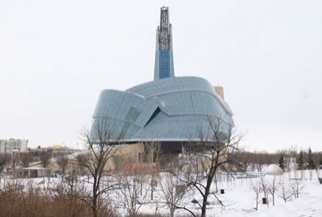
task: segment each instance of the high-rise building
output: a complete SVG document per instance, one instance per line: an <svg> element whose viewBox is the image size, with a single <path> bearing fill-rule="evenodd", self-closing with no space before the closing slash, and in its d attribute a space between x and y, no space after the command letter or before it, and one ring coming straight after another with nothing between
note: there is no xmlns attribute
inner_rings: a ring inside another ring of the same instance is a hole
<svg viewBox="0 0 322 217"><path fill-rule="evenodd" d="M169 21L169 11L168 7L161 7L160 20L160 26L157 27L156 38L156 48L155 59L154 80L155 80L172 77L174 77L174 70L173 55L172 32L172 26Z"/></svg>
<svg viewBox="0 0 322 217"><path fill-rule="evenodd" d="M28 150L28 140L15 139L11 138L7 140L0 140L0 153L6 153L23 152L27 152Z"/></svg>

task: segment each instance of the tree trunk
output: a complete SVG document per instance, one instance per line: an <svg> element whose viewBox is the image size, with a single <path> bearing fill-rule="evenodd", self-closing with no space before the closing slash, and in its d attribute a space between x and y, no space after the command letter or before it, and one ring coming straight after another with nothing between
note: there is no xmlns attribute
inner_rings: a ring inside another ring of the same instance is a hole
<svg viewBox="0 0 322 217"><path fill-rule="evenodd" d="M98 200L97 190L96 185L97 187L96 183L97 185L96 180L94 176L93 192L93 199L92 203L93 217L97 217L98 216L97 211L97 198Z"/></svg>
<svg viewBox="0 0 322 217"><path fill-rule="evenodd" d="M258 209L258 201L259 197L257 193L256 198L256 212Z"/></svg>
<svg viewBox="0 0 322 217"><path fill-rule="evenodd" d="M201 217L206 217L206 211L207 203L209 202L207 202L210 190L211 182L212 178L211 180L208 176L207 183L205 190L205 193L203 198L202 209Z"/></svg>
<svg viewBox="0 0 322 217"><path fill-rule="evenodd" d="M205 194L204 198L203 199L202 210L201 217L206 217L206 213L207 199L208 195Z"/></svg>
<svg viewBox="0 0 322 217"><path fill-rule="evenodd" d="M98 196L94 195L93 200L93 205L92 209L93 213L93 217L97 217L98 216L97 213L97 197Z"/></svg>
<svg viewBox="0 0 322 217"><path fill-rule="evenodd" d="M275 194L272 194L272 201L274 207L275 205Z"/></svg>
<svg viewBox="0 0 322 217"><path fill-rule="evenodd" d="M175 209L176 208L172 207L170 209L170 216L173 217L174 217L174 213Z"/></svg>

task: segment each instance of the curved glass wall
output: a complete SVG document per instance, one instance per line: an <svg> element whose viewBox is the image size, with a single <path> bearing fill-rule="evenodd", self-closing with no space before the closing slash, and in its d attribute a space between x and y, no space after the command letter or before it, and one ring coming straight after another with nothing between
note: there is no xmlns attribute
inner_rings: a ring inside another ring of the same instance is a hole
<svg viewBox="0 0 322 217"><path fill-rule="evenodd" d="M203 79L195 77L172 77L174 78L163 79L139 85L129 89L124 92L113 90L104 90L100 95L93 117L95 123L107 123L112 125L115 139L120 137L125 141L133 142L150 140L159 141L184 141L199 140L200 129L205 133L206 137L210 139L211 135L209 123L210 119L215 119L220 120L221 126L220 130L222 135L222 139L228 136L234 124L232 118L232 112L226 103L217 95L209 82Z"/></svg>

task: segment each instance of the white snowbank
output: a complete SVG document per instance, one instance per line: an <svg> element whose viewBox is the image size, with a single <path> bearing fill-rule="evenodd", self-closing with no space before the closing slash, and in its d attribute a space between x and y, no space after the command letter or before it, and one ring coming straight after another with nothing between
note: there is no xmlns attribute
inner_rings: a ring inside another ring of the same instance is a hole
<svg viewBox="0 0 322 217"><path fill-rule="evenodd" d="M276 164L272 164L270 165L262 170L264 171L263 172L270 175L281 175L283 174L283 170L277 165Z"/></svg>

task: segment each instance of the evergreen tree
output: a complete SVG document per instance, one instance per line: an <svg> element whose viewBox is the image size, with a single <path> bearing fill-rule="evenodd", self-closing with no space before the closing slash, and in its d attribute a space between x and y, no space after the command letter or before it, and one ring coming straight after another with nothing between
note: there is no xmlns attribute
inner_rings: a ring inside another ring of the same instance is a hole
<svg viewBox="0 0 322 217"><path fill-rule="evenodd" d="M312 153L311 148L309 148L308 159L307 161L308 169L314 169L315 167L314 162L312 158Z"/></svg>
<svg viewBox="0 0 322 217"><path fill-rule="evenodd" d="M284 172L285 167L284 156L284 154L281 154L279 160L279 166Z"/></svg>
<svg viewBox="0 0 322 217"><path fill-rule="evenodd" d="M303 151L301 150L298 157L297 162L299 170L300 169L304 169L304 162Z"/></svg>

